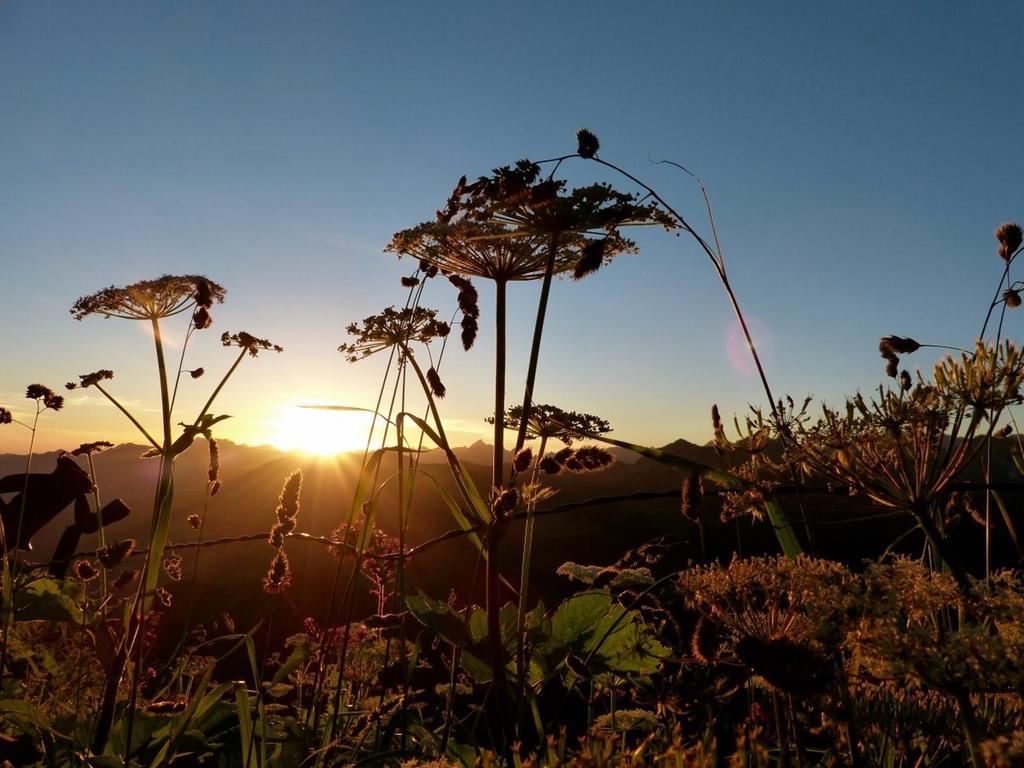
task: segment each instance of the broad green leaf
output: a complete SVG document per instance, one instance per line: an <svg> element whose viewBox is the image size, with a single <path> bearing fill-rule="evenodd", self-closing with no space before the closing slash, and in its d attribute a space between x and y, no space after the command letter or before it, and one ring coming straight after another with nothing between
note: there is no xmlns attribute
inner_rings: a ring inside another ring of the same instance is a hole
<svg viewBox="0 0 1024 768"><path fill-rule="evenodd" d="M44 578L33 581L16 592L15 599L15 621L44 620L82 624L84 620L82 611L69 593L76 588L71 582L59 582L50 578Z"/></svg>
<svg viewBox="0 0 1024 768"><path fill-rule="evenodd" d="M584 639L588 630L611 609L612 601L609 594L601 592L588 592L573 596L562 602L551 617L551 635L544 644L544 649L550 652L559 649L566 649Z"/></svg>

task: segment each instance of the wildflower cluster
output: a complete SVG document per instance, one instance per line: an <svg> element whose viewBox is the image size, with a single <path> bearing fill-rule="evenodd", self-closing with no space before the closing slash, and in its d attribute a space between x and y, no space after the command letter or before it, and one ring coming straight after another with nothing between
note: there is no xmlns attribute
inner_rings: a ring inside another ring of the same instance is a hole
<svg viewBox="0 0 1024 768"><path fill-rule="evenodd" d="M612 430L608 421L592 414L567 411L549 404L536 404L531 407L526 430L526 439L556 439L571 446L574 440L579 439L580 435L589 436L605 434ZM506 429L518 431L521 425L523 408L518 405L509 408L505 413L504 424ZM489 416L486 421L493 424L494 418Z"/></svg>
<svg viewBox="0 0 1024 768"><path fill-rule="evenodd" d="M282 352L284 348L279 345L274 344L267 339L256 337L246 332L242 331L243 332L233 333L224 332L221 337L222 346L229 347L234 346L239 348L246 352L252 357L257 357L260 351L264 351L271 350L278 353Z"/></svg>
<svg viewBox="0 0 1024 768"><path fill-rule="evenodd" d="M341 345L338 349L349 362L356 362L380 351L407 345L412 342L428 343L435 338L444 338L451 332L448 324L436 319L436 310L419 307L398 310L393 307L389 307L378 314L365 318L361 324L353 323L346 327L347 334L355 337L355 341Z"/></svg>
<svg viewBox="0 0 1024 768"><path fill-rule="evenodd" d="M141 281L122 287L110 287L78 299L71 308L71 314L78 321L91 314L137 320L157 320L176 315L195 308L194 321L197 328L205 328L210 324L209 311L214 302L222 303L226 292L224 288L207 278L197 275L165 275L154 280Z"/></svg>

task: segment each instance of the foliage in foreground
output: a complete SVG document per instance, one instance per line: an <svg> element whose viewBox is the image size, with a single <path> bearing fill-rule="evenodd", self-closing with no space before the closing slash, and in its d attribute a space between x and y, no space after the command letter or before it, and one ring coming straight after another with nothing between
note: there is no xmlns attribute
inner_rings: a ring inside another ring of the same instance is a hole
<svg viewBox="0 0 1024 768"><path fill-rule="evenodd" d="M191 334L207 329L225 290L201 275L172 276L99 291L74 303L77 320L95 314L149 323L157 355L161 429L151 431L114 396L109 369L81 375L68 389L94 388L128 419L150 446L143 458L159 463L147 542L106 541L105 527L133 513L119 499L102 503L93 457L110 443L85 443L49 473L32 473L32 448L42 415L63 409L64 398L36 383L25 392L35 411L23 419L0 407L0 424L19 424L32 434L25 473L0 480L3 603L0 648L0 757L13 765L263 766L391 764L813 766L1021 765L1024 752L1024 575L991 562L990 536L1004 532L1020 550L1013 508L991 483L991 437L1021 401L1024 357L1003 335L1005 312L1022 304L1009 268L1021 249L1021 228L1006 224L996 234L1005 268L975 349L940 361L930 379L899 370L901 358L927 345L892 335L879 345L894 385L813 417L790 398L775 399L752 341L747 337L770 406L767 414L754 407L731 440L715 407L715 446L726 458L716 467L610 437L611 424L597 416L533 401L552 277L565 273L580 281L634 246L622 230L650 224L689 235L711 262L744 331L745 323L717 244L706 240L650 187L599 156L596 136L582 130L577 152L542 164L523 161L472 182L462 178L436 220L398 233L388 249L416 260L405 304L352 324L342 351L351 362L389 357L375 412L386 425L377 450L366 452L354 493L330 538L301 532L302 475L287 475L268 531L255 536L271 549L261 587L267 604L263 620L242 628L226 612L210 625L168 623L169 581L195 580L204 541L206 509L187 518L195 540L171 542L176 459L202 436L211 452L204 505L221 489L214 401L244 359L282 348L246 332L222 334L222 343L239 351L197 416L174 427L174 399L204 368L184 368ZM599 472L614 462L608 443L679 469L678 499L693 536L682 549L663 537L627 552L613 565L566 562L559 570L579 591L550 606L530 588L532 531L553 508L550 476ZM490 487L480 488L448 442L441 413L443 357L456 318L464 350L472 348L482 319L473 277L495 282L494 453ZM889 553L876 561L818 559L803 498L840 491L907 520L925 544L920 558ZM476 549L485 587L483 606L457 593L426 595L407 581L407 562L426 549L455 539ZM523 401L506 408L505 286L523 279L540 284ZM293 608L290 542L298 536L324 545L337 560L337 572L318 616L302 616ZM716 557L705 542L705 527L751 518L771 528L781 556ZM457 529L413 546L406 537L421 479L445 502ZM629 180L639 192L622 192L603 181L571 190L553 175L564 162L579 159ZM49 562L36 562L25 554L33 536L70 506L75 518ZM971 568L956 540L956 522L966 515L985 528L984 569ZM457 307L450 323L420 304L426 284L438 276L455 288ZM169 368L160 325L179 315L189 317L177 371ZM443 450L451 474L444 483L418 465L425 440ZM513 521L526 530L515 582L501 567ZM385 533L376 520L385 493L397 495L398 530ZM373 595L374 613L357 616L357 592ZM964 474L981 460L985 482L968 484ZM506 430L517 435L508 467L503 447ZM998 330L991 344L985 332L998 308ZM405 399L420 390L423 417ZM291 633L282 644L271 641L284 623ZM96 537L92 552L80 548L82 537ZM397 473L384 473L385 458L396 461Z"/></svg>

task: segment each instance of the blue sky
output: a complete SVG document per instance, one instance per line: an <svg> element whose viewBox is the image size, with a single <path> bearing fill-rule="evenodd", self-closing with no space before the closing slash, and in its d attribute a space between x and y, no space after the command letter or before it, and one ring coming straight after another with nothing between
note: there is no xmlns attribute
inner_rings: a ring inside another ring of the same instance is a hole
<svg viewBox="0 0 1024 768"><path fill-rule="evenodd" d="M1024 14L1019 4L885 3L417 3L141 2L68 3L10 0L0 5L0 244L3 296L0 306L0 404L24 411L23 386L38 381L53 386L100 367L116 370L112 390L152 418L157 401L151 349L144 334L124 321L73 321L66 310L80 294L165 273L203 272L229 288L214 331L246 329L285 345L285 354L247 363L224 394L225 436L265 443L291 404L313 401L371 405L382 368L376 360L350 366L336 352L348 323L405 299L398 282L407 267L381 251L393 232L432 217L457 179L526 157L543 158L573 150L575 129L587 126L602 139L602 155L640 174L704 229L702 202L690 178L650 161L667 158L686 164L708 184L734 287L764 341L767 372L776 391L836 400L882 379L877 337L893 332L932 342L969 345L978 331L1001 268L991 232L1003 221L1023 216L1019 40ZM757 380L727 352L733 317L708 263L688 240L644 232L639 255L623 258L581 283L556 283L538 383L539 399L607 417L621 438L650 443L709 438L711 403L730 413L764 401ZM490 286L481 285L484 333L474 351L447 356L445 413L458 440L484 435L490 388ZM131 430L104 404L72 392L65 412L45 416L41 445L70 448L87 439L129 439ZM536 288L525 285L511 293L510 400L520 392ZM216 372L230 361L212 335L195 346L191 362ZM25 450L25 430L0 429L0 452ZM575 184L597 179L595 167L579 162L565 170ZM206 395L206 378L184 393L182 417ZM438 284L424 302L450 308L454 293Z"/></svg>

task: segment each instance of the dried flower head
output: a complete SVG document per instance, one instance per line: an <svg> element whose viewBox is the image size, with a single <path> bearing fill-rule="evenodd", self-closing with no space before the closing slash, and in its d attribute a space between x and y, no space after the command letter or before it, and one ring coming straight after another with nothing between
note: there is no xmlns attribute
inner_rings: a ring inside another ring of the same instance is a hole
<svg viewBox="0 0 1024 768"><path fill-rule="evenodd" d="M283 351L283 347L279 345L274 344L267 339L258 338L246 332L242 331L234 334L224 332L221 337L222 344L227 347L234 346L238 347L248 352L250 356L257 357L260 351L271 350L279 353Z"/></svg>
<svg viewBox="0 0 1024 768"><path fill-rule="evenodd" d="M581 435L600 435L612 431L608 421L591 414L566 411L550 404L534 404L531 409L527 424L526 438L531 439L538 438L557 439L569 445ZM523 410L521 406L512 406L506 411L504 424L506 429L519 431ZM493 417L487 417L486 422L493 424Z"/></svg>
<svg viewBox="0 0 1024 768"><path fill-rule="evenodd" d="M444 398L446 392L446 388L439 375L434 367L430 367L426 373L426 377L432 393L436 398Z"/></svg>
<svg viewBox="0 0 1024 768"><path fill-rule="evenodd" d="M110 569L114 568L121 564L131 553L135 549L136 543L134 539L124 539L114 543L97 551L97 558L104 567Z"/></svg>
<svg viewBox="0 0 1024 768"><path fill-rule="evenodd" d="M113 588L118 589L127 589L134 583L139 576L139 570L135 569L122 571L112 583Z"/></svg>
<svg viewBox="0 0 1024 768"><path fill-rule="evenodd" d="M164 587L158 586L155 590L155 595L159 603L165 608L170 608L172 604L172 593Z"/></svg>
<svg viewBox="0 0 1024 768"><path fill-rule="evenodd" d="M203 376L205 372L203 367L198 368L187 371L192 379L197 379Z"/></svg>
<svg viewBox="0 0 1024 768"><path fill-rule="evenodd" d="M403 287L412 288L417 286L421 282L418 278L406 276L401 277L401 284Z"/></svg>
<svg viewBox="0 0 1024 768"><path fill-rule="evenodd" d="M295 470L286 478L279 497L279 502L275 513L278 521L295 520L300 510L300 498L302 482L302 470Z"/></svg>
<svg viewBox="0 0 1024 768"><path fill-rule="evenodd" d="M879 344L879 348L880 354L884 357L895 355L911 354L920 348L920 344L913 339L908 337L892 336L881 337Z"/></svg>
<svg viewBox="0 0 1024 768"><path fill-rule="evenodd" d="M1022 299L1019 291L1015 289L1007 289L1003 294L1003 301L1008 308L1016 308L1021 307Z"/></svg>
<svg viewBox="0 0 1024 768"><path fill-rule="evenodd" d="M12 412L8 409L0 406L0 425L9 424L13 422L13 417Z"/></svg>
<svg viewBox="0 0 1024 768"><path fill-rule="evenodd" d="M409 344L413 342L428 343L434 338L447 336L450 331L448 324L436 320L436 310L419 307L398 310L394 307L389 307L378 314L365 318L361 324L353 323L346 327L346 332L355 338L354 342L340 345L338 349L349 362L356 362L380 351Z"/></svg>
<svg viewBox="0 0 1024 768"><path fill-rule="evenodd" d="M190 527L195 530L198 530L201 524L201 519L198 514L192 513L187 518L187 522Z"/></svg>
<svg viewBox="0 0 1024 768"><path fill-rule="evenodd" d="M73 390L80 387L85 388L97 385L102 381L112 379L114 375L113 371L104 369L95 372L79 375L79 384L69 382L65 385L67 390Z"/></svg>
<svg viewBox="0 0 1024 768"><path fill-rule="evenodd" d="M213 483L218 481L219 477L220 459L219 446L216 440L211 437L208 440L209 450L208 473L208 482Z"/></svg>
<svg viewBox="0 0 1024 768"><path fill-rule="evenodd" d="M912 388L913 384L911 376L908 371L904 370L899 373L899 387L904 391L908 391Z"/></svg>
<svg viewBox="0 0 1024 768"><path fill-rule="evenodd" d="M547 474L552 475L556 475L560 473L562 469L561 463L551 454L546 454L540 461L538 465L541 470Z"/></svg>
<svg viewBox="0 0 1024 768"><path fill-rule="evenodd" d="M591 132L586 129L579 129L576 134L577 140L577 153L581 158L590 159L595 156L600 146L598 138Z"/></svg>
<svg viewBox="0 0 1024 768"><path fill-rule="evenodd" d="M596 472L611 466L615 461L615 457L610 451L595 445L586 445L573 450L573 456L563 464L565 468L575 472Z"/></svg>
<svg viewBox="0 0 1024 768"><path fill-rule="evenodd" d="M96 442L84 443L69 453L74 456L89 456L107 449L113 447L113 443L106 441L94 441Z"/></svg>
<svg viewBox="0 0 1024 768"><path fill-rule="evenodd" d="M1014 222L1009 222L1000 226L996 231L995 236L1000 245L999 250L999 255L1005 260L1009 260L1020 247L1022 243L1022 230L1020 226Z"/></svg>
<svg viewBox="0 0 1024 768"><path fill-rule="evenodd" d="M513 465L516 472L519 473L525 472L531 465L533 458L532 448L526 447L516 453L513 461Z"/></svg>
<svg viewBox="0 0 1024 768"><path fill-rule="evenodd" d="M156 320L176 315L197 307L210 307L214 302L221 303L225 295L224 288L202 276L194 275L173 276L165 275L154 280L142 281L123 287L112 286L77 300L70 311L77 321L92 314L138 320Z"/></svg>
<svg viewBox="0 0 1024 768"><path fill-rule="evenodd" d="M76 560L74 567L75 575L80 579L85 582L91 581L99 575L98 569L94 566L92 562L88 560Z"/></svg>
<svg viewBox="0 0 1024 768"><path fill-rule="evenodd" d="M278 549L263 580L263 588L266 593L271 594L277 594L284 591L291 584L291 573L290 564L284 549Z"/></svg>
<svg viewBox="0 0 1024 768"><path fill-rule="evenodd" d="M163 563L164 570L172 581L180 581L182 577L183 560L181 556L175 553L171 553L164 558Z"/></svg>
<svg viewBox="0 0 1024 768"><path fill-rule="evenodd" d="M63 396L58 395L48 387L40 384L30 384L26 390L26 398L42 403L44 409L48 409L58 411L63 407L64 400Z"/></svg>
<svg viewBox="0 0 1024 768"><path fill-rule="evenodd" d="M510 514L514 512L519 502L518 490L514 487L508 488L496 488L492 490L492 507L495 517L501 517Z"/></svg>
<svg viewBox="0 0 1024 768"><path fill-rule="evenodd" d="M683 481L681 487L680 510L684 517L693 522L700 522L700 508L703 497L703 489L702 480L699 474L692 471Z"/></svg>

